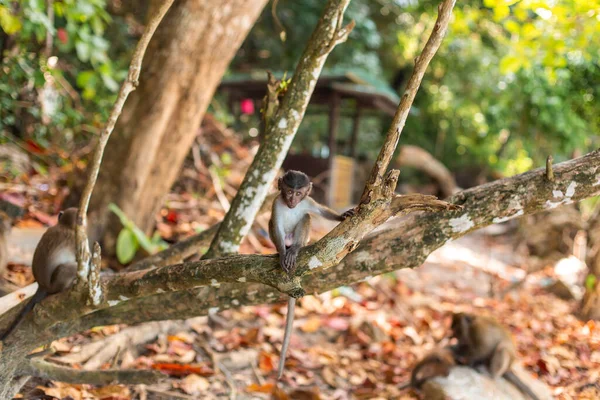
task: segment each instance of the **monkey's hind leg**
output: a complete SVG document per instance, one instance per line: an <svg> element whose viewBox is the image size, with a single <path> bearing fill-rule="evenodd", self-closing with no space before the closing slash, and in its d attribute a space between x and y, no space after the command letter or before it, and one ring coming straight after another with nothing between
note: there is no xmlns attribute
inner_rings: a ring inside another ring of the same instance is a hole
<svg viewBox="0 0 600 400"><path fill-rule="evenodd" d="M512 360L512 358L510 350L500 343L496 348L490 360L490 372L493 378L496 379L501 376L507 371L509 370Z"/></svg>
<svg viewBox="0 0 600 400"><path fill-rule="evenodd" d="M77 275L77 263L68 263L57 266L52 274L50 283L50 287L48 291L49 294L54 294L65 290L69 288L73 283Z"/></svg>
<svg viewBox="0 0 600 400"><path fill-rule="evenodd" d="M296 226L293 235L293 244L286 250L283 266L286 272L290 275L294 274L296 267L296 261L299 250L308 243L309 239L311 222L311 216L307 213Z"/></svg>

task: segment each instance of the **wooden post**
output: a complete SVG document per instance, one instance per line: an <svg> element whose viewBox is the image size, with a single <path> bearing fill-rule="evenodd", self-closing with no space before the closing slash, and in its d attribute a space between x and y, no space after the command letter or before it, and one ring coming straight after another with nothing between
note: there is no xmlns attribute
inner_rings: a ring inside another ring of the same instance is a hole
<svg viewBox="0 0 600 400"><path fill-rule="evenodd" d="M329 178L328 183L328 189L327 202L330 207L334 201L334 188L333 184L334 180L334 161L337 148L336 143L336 135L339 122L340 108L340 98L337 92L332 92L331 98L329 120L329 129L328 146L329 150L328 159Z"/></svg>

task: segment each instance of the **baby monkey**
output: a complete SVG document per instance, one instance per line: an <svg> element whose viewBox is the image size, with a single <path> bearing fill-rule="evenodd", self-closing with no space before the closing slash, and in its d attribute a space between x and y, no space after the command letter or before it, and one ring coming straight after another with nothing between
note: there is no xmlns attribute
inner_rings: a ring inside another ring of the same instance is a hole
<svg viewBox="0 0 600 400"><path fill-rule="evenodd" d="M69 208L59 213L58 222L55 226L49 228L42 236L34 252L32 264L33 275L39 286L36 292L9 327L0 337L0 341L4 341L28 313L32 310L35 305L50 295L61 292L71 287L77 275L76 246L75 234L77 215L77 208Z"/></svg>
<svg viewBox="0 0 600 400"><path fill-rule="evenodd" d="M486 365L494 379L502 376L514 385L533 400L539 400L538 396L510 369L516 358L516 347L512 336L508 329L493 318L465 313L457 313L453 315L451 330L453 335L457 340L457 353L461 355L460 362L473 367L479 364Z"/></svg>
<svg viewBox="0 0 600 400"><path fill-rule="evenodd" d="M439 376L446 377L449 375L451 369L456 363L454 346L448 346L436 349L429 353L416 364L412 369L410 381L400 386L399 389L411 388L420 389L423 384L428 380Z"/></svg>
<svg viewBox="0 0 600 400"><path fill-rule="evenodd" d="M280 265L287 274L292 276L296 268L296 261L299 250L309 242L311 218L310 214L316 214L333 221L341 221L355 214L355 209L348 210L341 215L325 206L320 204L309 196L312 189L312 183L306 174L300 171L288 170L278 181L278 189L280 193L273 202L271 218L269 222L269 234L279 254ZM281 378L283 371L291 334L296 299L291 296L288 300L288 311L284 336L280 357L278 377Z"/></svg>

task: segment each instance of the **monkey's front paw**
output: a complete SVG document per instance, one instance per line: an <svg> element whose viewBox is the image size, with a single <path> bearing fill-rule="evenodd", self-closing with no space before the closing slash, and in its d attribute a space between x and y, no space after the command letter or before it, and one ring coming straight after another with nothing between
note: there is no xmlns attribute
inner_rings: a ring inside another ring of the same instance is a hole
<svg viewBox="0 0 600 400"><path fill-rule="evenodd" d="M354 209L350 209L343 213L342 216L344 219L354 216L356 213L356 209L352 208Z"/></svg>
<svg viewBox="0 0 600 400"><path fill-rule="evenodd" d="M292 275L295 269L296 265L297 253L293 251L288 251L284 256L281 264L283 269L288 275Z"/></svg>

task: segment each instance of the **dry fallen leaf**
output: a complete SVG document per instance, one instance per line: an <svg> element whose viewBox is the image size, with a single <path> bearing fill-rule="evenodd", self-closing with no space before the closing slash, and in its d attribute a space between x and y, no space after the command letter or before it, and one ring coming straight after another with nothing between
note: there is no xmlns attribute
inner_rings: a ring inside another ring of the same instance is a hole
<svg viewBox="0 0 600 400"><path fill-rule="evenodd" d="M177 386L186 393L192 395L197 395L203 392L206 392L210 387L210 382L205 378L195 374L190 374L180 381Z"/></svg>
<svg viewBox="0 0 600 400"><path fill-rule="evenodd" d="M252 393L272 393L274 387L274 383L266 383L262 385L259 385L254 383L246 387L246 391Z"/></svg>
<svg viewBox="0 0 600 400"><path fill-rule="evenodd" d="M128 400L131 398L131 394L129 388L125 386L121 385L109 385L106 386L88 390L89 394L90 393L100 400Z"/></svg>
<svg viewBox="0 0 600 400"><path fill-rule="evenodd" d="M175 376L185 376L191 374L196 374L202 376L209 376L214 374L214 371L209 367L205 365L200 364L192 365L188 364L162 363L156 363L151 366L152 369L160 371L168 375Z"/></svg>
<svg viewBox="0 0 600 400"><path fill-rule="evenodd" d="M269 354L264 351L260 353L259 358L259 368L263 373L267 374L273 371L275 367L274 368L274 364L273 357Z"/></svg>
<svg viewBox="0 0 600 400"><path fill-rule="evenodd" d="M300 328L303 332L310 333L316 332L321 326L321 318L317 316L311 316Z"/></svg>

